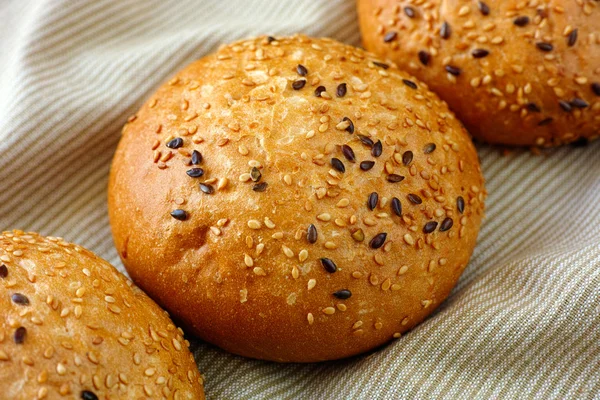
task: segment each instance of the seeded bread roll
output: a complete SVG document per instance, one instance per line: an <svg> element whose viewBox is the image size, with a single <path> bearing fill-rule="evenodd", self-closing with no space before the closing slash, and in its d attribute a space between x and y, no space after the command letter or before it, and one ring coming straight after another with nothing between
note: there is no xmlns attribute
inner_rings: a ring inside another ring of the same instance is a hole
<svg viewBox="0 0 600 400"><path fill-rule="evenodd" d="M393 61L427 83L448 104L475 137L488 142L509 145L529 145L548 147L576 141L582 143L597 138L600 131L600 34L597 23L600 16L600 2L591 0L571 1L519 1L513 0L449 1L429 0L420 2L389 0L358 0L360 24L365 48Z"/></svg>
<svg viewBox="0 0 600 400"><path fill-rule="evenodd" d="M83 248L53 237L45 238L33 233L14 231L0 234L0 394L1 399L53 399L64 398L90 400L151 398L156 399L204 399L201 377L180 329L176 328L164 311L108 263Z"/></svg>
<svg viewBox="0 0 600 400"><path fill-rule="evenodd" d="M417 80L363 51L331 40L297 36L286 38L263 37L224 46L217 52L191 64L160 88L126 125L112 167L109 191L110 217L116 245L133 280L200 337L231 352L250 357L285 362L310 362L341 358L364 352L395 338L424 319L447 297L472 253L483 212L485 192L475 149L464 129L441 100Z"/></svg>

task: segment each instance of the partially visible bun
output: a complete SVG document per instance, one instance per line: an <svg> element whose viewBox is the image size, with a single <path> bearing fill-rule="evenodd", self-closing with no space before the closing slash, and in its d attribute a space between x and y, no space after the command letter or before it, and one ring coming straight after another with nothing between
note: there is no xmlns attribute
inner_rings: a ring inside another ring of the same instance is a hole
<svg viewBox="0 0 600 400"><path fill-rule="evenodd" d="M165 312L112 266L89 251L58 238L44 238L35 233L13 231L0 234L0 398L5 399L53 399L64 398L89 400L154 398L159 399L204 399L202 380L181 330L175 327Z"/></svg>
<svg viewBox="0 0 600 400"><path fill-rule="evenodd" d="M584 142L598 137L600 130L600 32L597 27L600 16L600 2L591 0L569 1L525 1L509 0L453 1L429 0L420 2L389 0L358 0L358 14L365 48L393 61L425 82L444 99L476 138L492 143L549 147L579 140Z"/></svg>

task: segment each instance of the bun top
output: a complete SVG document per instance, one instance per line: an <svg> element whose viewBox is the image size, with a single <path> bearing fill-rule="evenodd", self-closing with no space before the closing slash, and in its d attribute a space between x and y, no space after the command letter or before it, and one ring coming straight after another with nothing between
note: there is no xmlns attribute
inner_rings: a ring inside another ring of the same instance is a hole
<svg viewBox="0 0 600 400"><path fill-rule="evenodd" d="M492 0L465 2L432 0L415 4L403 4L390 0L359 0L358 5L363 42L366 48L392 60L424 81L446 101L475 137L489 142L513 145L553 146L578 140L595 139L600 131L600 37L597 26L600 15L600 3L596 1L540 1Z"/></svg>
<svg viewBox="0 0 600 400"><path fill-rule="evenodd" d="M445 298L467 262L474 245L482 215L485 192L475 149L462 126L439 98L414 78L364 51L332 40L296 36L288 38L258 38L226 45L217 52L191 64L160 88L125 127L113 164L109 188L109 208L115 243L131 276L145 290L201 337L232 352L252 357L282 361L315 361L349 356L378 346L419 322Z"/></svg>
<svg viewBox="0 0 600 400"><path fill-rule="evenodd" d="M51 399L64 397L88 400L123 398L203 399L202 381L181 330L175 327L166 313L113 267L87 250L57 238L45 238L35 233L12 231L0 235L0 390L3 398Z"/></svg>

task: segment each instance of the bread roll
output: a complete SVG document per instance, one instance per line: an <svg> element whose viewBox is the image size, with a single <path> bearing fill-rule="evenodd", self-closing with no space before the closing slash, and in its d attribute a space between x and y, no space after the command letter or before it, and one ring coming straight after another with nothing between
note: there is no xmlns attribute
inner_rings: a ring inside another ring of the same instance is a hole
<svg viewBox="0 0 600 400"><path fill-rule="evenodd" d="M447 297L472 253L483 212L485 190L475 149L464 129L441 100L416 79L359 49L330 40L296 36L288 38L263 37L230 44L185 68L161 87L126 125L113 163L109 186L109 212L116 246L133 280L200 337L231 352L250 357L287 362L313 362L350 356L377 347L418 324Z"/></svg>
<svg viewBox="0 0 600 400"><path fill-rule="evenodd" d="M77 399L90 400L151 398L156 399L204 399L201 377L181 331L173 325L167 314L112 266L89 251L58 238L44 238L35 233L3 232L0 237L0 399Z"/></svg>
<svg viewBox="0 0 600 400"><path fill-rule="evenodd" d="M600 16L600 2L591 0L571 1L518 1L514 0L448 1L430 0L426 1L358 0L358 10L364 46L382 57L391 59L426 83L445 100L476 138L492 143L546 147L577 141L581 143L597 138L600 131L600 34L597 23Z"/></svg>

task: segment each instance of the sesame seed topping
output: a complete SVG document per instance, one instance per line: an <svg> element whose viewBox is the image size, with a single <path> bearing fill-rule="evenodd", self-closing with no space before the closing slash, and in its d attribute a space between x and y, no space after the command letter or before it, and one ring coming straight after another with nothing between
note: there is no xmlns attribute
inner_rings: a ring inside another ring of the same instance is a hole
<svg viewBox="0 0 600 400"><path fill-rule="evenodd" d="M81 393L81 396L80 396L82 400L98 400L98 398L96 394L92 392L87 390L83 390Z"/></svg>
<svg viewBox="0 0 600 400"><path fill-rule="evenodd" d="M440 229L438 229L442 232L447 231L453 226L453 219L448 217L444 219L440 226Z"/></svg>
<svg viewBox="0 0 600 400"><path fill-rule="evenodd" d="M202 177L204 174L204 170L201 168L193 168L186 171L186 172L189 177L195 178Z"/></svg>
<svg viewBox="0 0 600 400"><path fill-rule="evenodd" d="M337 267L336 265L331 259L327 258L321 258L320 260L322 265L326 271L330 273L334 273L337 271Z"/></svg>
<svg viewBox="0 0 600 400"><path fill-rule="evenodd" d="M394 41L397 37L397 32L393 31L389 32L384 36L384 42L387 43Z"/></svg>
<svg viewBox="0 0 600 400"><path fill-rule="evenodd" d="M431 58L431 54L429 52L422 50L418 52L418 57L421 63L426 66L427 65L428 65Z"/></svg>
<svg viewBox="0 0 600 400"><path fill-rule="evenodd" d="M489 6L485 3L481 1L479 1L478 4L478 8L482 15L486 16L490 14L490 10Z"/></svg>
<svg viewBox="0 0 600 400"><path fill-rule="evenodd" d="M184 142L183 143L183 139L178 137L179 138L175 138L168 142L166 146L169 148L173 149L177 149L183 146Z"/></svg>
<svg viewBox="0 0 600 400"><path fill-rule="evenodd" d="M376 66L381 68L385 70L389 69L389 65L381 62L375 61L373 61L373 64Z"/></svg>
<svg viewBox="0 0 600 400"><path fill-rule="evenodd" d="M263 192L267 190L268 184L265 182L261 182L253 185L252 190L256 192Z"/></svg>
<svg viewBox="0 0 600 400"><path fill-rule="evenodd" d="M398 198L394 197L391 201L391 208L394 213L398 216L402 216L402 206L400 201Z"/></svg>
<svg viewBox="0 0 600 400"><path fill-rule="evenodd" d="M389 174L387 177L387 181L391 183L398 183L404 180L405 178L406 177L396 174Z"/></svg>
<svg viewBox="0 0 600 400"><path fill-rule="evenodd" d="M18 344L22 344L25 340L27 333L27 331L25 327L20 327L16 329L16 330L13 337L15 343Z"/></svg>
<svg viewBox="0 0 600 400"><path fill-rule="evenodd" d="M301 79L297 80L292 83L292 87L294 90L298 90L302 89L305 85L306 83L306 79Z"/></svg>
<svg viewBox="0 0 600 400"><path fill-rule="evenodd" d="M464 212L465 206L465 202L463 197L462 196L458 196L457 199L457 209L462 215Z"/></svg>
<svg viewBox="0 0 600 400"><path fill-rule="evenodd" d="M553 45L549 43L545 42L538 42L537 44L536 42L536 47L541 50L545 52L549 52L553 50Z"/></svg>
<svg viewBox="0 0 600 400"><path fill-rule="evenodd" d="M475 58L483 58L489 55L489 51L484 49L474 49L471 54Z"/></svg>
<svg viewBox="0 0 600 400"><path fill-rule="evenodd" d="M345 173L345 167L342 161L337 158L332 158L331 160L331 164L334 169L342 173Z"/></svg>
<svg viewBox="0 0 600 400"><path fill-rule="evenodd" d="M403 10L407 17L412 18L413 18L416 16L416 12L415 9L409 6L405 6Z"/></svg>
<svg viewBox="0 0 600 400"><path fill-rule="evenodd" d="M363 230L359 228L351 234L352 237L355 241L360 242L364 241L364 237L365 238Z"/></svg>
<svg viewBox="0 0 600 400"><path fill-rule="evenodd" d="M334 296L339 299L344 300L350 298L352 295L351 291L347 289L342 289L333 293Z"/></svg>
<svg viewBox="0 0 600 400"><path fill-rule="evenodd" d="M203 183L200 183L199 186L201 191L206 194L212 194L214 191L214 189L212 185Z"/></svg>
<svg viewBox="0 0 600 400"><path fill-rule="evenodd" d="M321 97L322 93L326 91L326 88L323 86L318 86L315 90L314 94L315 94L316 97Z"/></svg>
<svg viewBox="0 0 600 400"><path fill-rule="evenodd" d="M327 315L331 315L335 313L335 308L333 307L327 307L323 309L322 312Z"/></svg>
<svg viewBox="0 0 600 400"><path fill-rule="evenodd" d="M424 146L423 151L425 154L429 154L433 152L436 148L436 147L435 143L429 143Z"/></svg>
<svg viewBox="0 0 600 400"><path fill-rule="evenodd" d="M438 222L434 221L430 221L425 224L423 229L423 233L427 234L433 232L437 228L438 224Z"/></svg>
<svg viewBox="0 0 600 400"><path fill-rule="evenodd" d="M407 79L403 79L403 83L407 86L413 89L417 89L417 84L412 81Z"/></svg>
<svg viewBox="0 0 600 400"><path fill-rule="evenodd" d="M298 64L296 69L297 73L301 76L306 76L308 74L308 70L303 65L299 64Z"/></svg>
<svg viewBox="0 0 600 400"><path fill-rule="evenodd" d="M440 31L440 36L444 39L448 39L451 35L451 28L449 24L445 21L444 21L441 26Z"/></svg>
<svg viewBox="0 0 600 400"><path fill-rule="evenodd" d="M342 153L347 160L353 163L356 161L355 153L354 152L352 148L348 145L345 144L341 146Z"/></svg>
<svg viewBox="0 0 600 400"><path fill-rule="evenodd" d="M337 86L336 93L337 97L339 97L341 98L345 96L347 92L347 85L346 83L342 83Z"/></svg>
<svg viewBox="0 0 600 400"><path fill-rule="evenodd" d="M250 175L252 181L257 182L261 179L262 175L260 171L257 167L252 167Z"/></svg>
<svg viewBox="0 0 600 400"><path fill-rule="evenodd" d="M530 20L528 16L518 16L513 20L513 24L520 27L523 27L529 24Z"/></svg>
<svg viewBox="0 0 600 400"><path fill-rule="evenodd" d="M570 47L574 46L577 40L578 36L578 29L572 29L574 30L570 32L567 38L567 45Z"/></svg>
<svg viewBox="0 0 600 400"><path fill-rule="evenodd" d="M8 267L7 269L6 265L2 264L1 266L0 264L0 278L6 278L8 275Z"/></svg>
<svg viewBox="0 0 600 400"><path fill-rule="evenodd" d="M201 154L201 153L196 150L193 150L191 158L191 164L194 165L198 165L202 162L203 158Z"/></svg>
<svg viewBox="0 0 600 400"><path fill-rule="evenodd" d="M349 124L347 128L345 130L352 134L354 133L355 129L354 124L350 118L346 117L345 117L341 120L343 121L347 121Z"/></svg>
<svg viewBox="0 0 600 400"><path fill-rule="evenodd" d="M318 235L317 229L314 224L310 224L307 231L307 241L312 244L313 244L317 241Z"/></svg>
<svg viewBox="0 0 600 400"><path fill-rule="evenodd" d="M413 152L411 151L407 151L403 153L402 157L402 161L405 166L407 166L412 162L413 158Z"/></svg>
<svg viewBox="0 0 600 400"><path fill-rule="evenodd" d="M376 162L368 160L360 163L360 169L364 171L368 171L368 170L372 169Z"/></svg>
<svg viewBox="0 0 600 400"><path fill-rule="evenodd" d="M188 217L188 216L187 212L181 209L176 209L170 213L172 217L176 219L181 221L185 221Z"/></svg>
<svg viewBox="0 0 600 400"><path fill-rule="evenodd" d="M376 192L372 192L368 197L367 206L371 211L375 209L378 203L379 199L378 195Z"/></svg>
<svg viewBox="0 0 600 400"><path fill-rule="evenodd" d="M378 249L383 246L387 237L387 233L379 233L370 241L369 246L374 249Z"/></svg>
<svg viewBox="0 0 600 400"><path fill-rule="evenodd" d="M412 194L408 194L407 196L410 202L411 202L414 204L422 204L422 200L419 195L414 194L410 193Z"/></svg>
<svg viewBox="0 0 600 400"><path fill-rule="evenodd" d="M570 102L571 106L578 108L585 108L589 106L589 103L588 103L584 100L580 98L575 98Z"/></svg>
<svg viewBox="0 0 600 400"><path fill-rule="evenodd" d="M559 105L563 110L567 112L571 112L572 111L572 107L570 103L566 101L562 100L559 100Z"/></svg>
<svg viewBox="0 0 600 400"><path fill-rule="evenodd" d="M379 139L373 146L371 150L371 153L373 157L377 157L381 156L382 152L382 143Z"/></svg>
<svg viewBox="0 0 600 400"><path fill-rule="evenodd" d="M29 305L30 303L28 298L24 295L20 293L16 293L12 294L11 298L14 303L20 305Z"/></svg>
<svg viewBox="0 0 600 400"><path fill-rule="evenodd" d="M362 135L358 134L357 136L361 142L365 145L369 147L373 147L374 143L369 137Z"/></svg>
<svg viewBox="0 0 600 400"><path fill-rule="evenodd" d="M461 69L455 66L450 65L446 65L445 68L445 70L449 73L454 76L459 76L461 73Z"/></svg>

